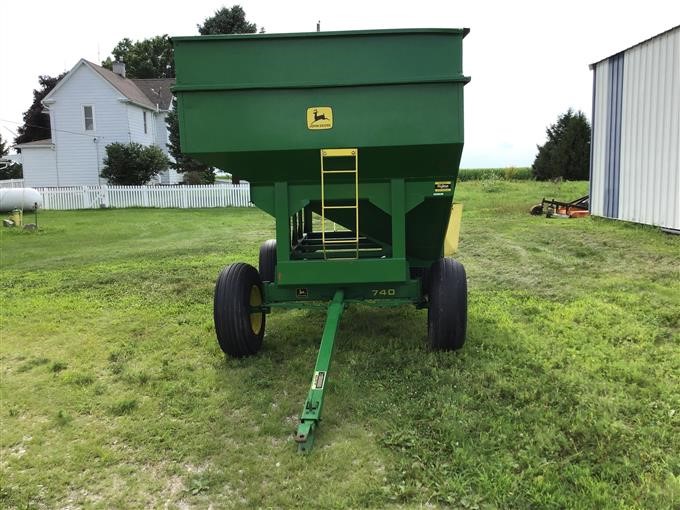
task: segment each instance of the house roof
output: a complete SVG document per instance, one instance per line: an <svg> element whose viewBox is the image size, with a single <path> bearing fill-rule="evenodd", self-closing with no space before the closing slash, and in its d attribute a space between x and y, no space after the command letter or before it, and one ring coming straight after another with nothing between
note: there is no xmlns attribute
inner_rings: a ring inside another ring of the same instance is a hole
<svg viewBox="0 0 680 510"><path fill-rule="evenodd" d="M18 148L37 147L50 147L53 143L51 138L47 138L49 139L44 139L32 141L14 145L14 147Z"/></svg>
<svg viewBox="0 0 680 510"><path fill-rule="evenodd" d="M103 77L131 101L140 105L156 109L156 104L162 110L168 110L172 100L172 95L170 88L175 82L175 78L151 79L131 79L125 78L107 69L85 60L85 62Z"/></svg>
<svg viewBox="0 0 680 510"><path fill-rule="evenodd" d="M175 78L155 79L133 79L125 78L105 68L81 58L81 60L74 67L43 100L45 104L51 97L69 78L74 71L82 64L86 65L97 73L127 99L131 102L139 106L153 110L156 110L157 107L162 110L169 110L172 99L170 88L175 82Z"/></svg>
<svg viewBox="0 0 680 510"><path fill-rule="evenodd" d="M173 96L171 89L175 82L175 78L165 78L161 79L131 79L141 91L152 103L157 104L161 110L169 110L172 102Z"/></svg>

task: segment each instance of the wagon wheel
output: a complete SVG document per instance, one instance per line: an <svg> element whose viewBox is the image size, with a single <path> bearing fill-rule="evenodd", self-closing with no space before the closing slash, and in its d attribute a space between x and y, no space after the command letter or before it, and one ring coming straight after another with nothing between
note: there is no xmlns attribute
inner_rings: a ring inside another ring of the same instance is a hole
<svg viewBox="0 0 680 510"><path fill-rule="evenodd" d="M450 258L441 258L433 263L429 272L428 294L429 298L428 319L428 335L431 348L435 350L453 350L460 349L465 342L467 318L467 283L465 270L462 264Z"/></svg>
<svg viewBox="0 0 680 510"><path fill-rule="evenodd" d="M256 354L261 348L265 329L266 319L265 313L260 308L263 302L262 282L256 268L244 263L236 263L224 268L220 274L216 283L214 298L214 321L218 342L223 352L235 357L242 357Z"/></svg>
<svg viewBox="0 0 680 510"><path fill-rule="evenodd" d="M261 245L259 253L259 265L258 263L260 278L265 282L275 282L275 269L277 261L276 250L276 240L268 240Z"/></svg>

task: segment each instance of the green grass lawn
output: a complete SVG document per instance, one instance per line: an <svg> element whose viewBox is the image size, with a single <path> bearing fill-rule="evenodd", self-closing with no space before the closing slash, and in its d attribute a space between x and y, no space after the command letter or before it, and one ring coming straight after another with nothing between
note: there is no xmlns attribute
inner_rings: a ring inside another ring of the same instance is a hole
<svg viewBox="0 0 680 510"><path fill-rule="evenodd" d="M353 306L346 311L339 329L322 424L311 456L298 456L292 437L312 373L325 313L318 310L278 311L269 316L262 354L246 360L226 359L216 344L212 322L212 286L221 267L237 260L256 264L259 243L273 236L273 220L256 209L190 210L113 210L40 213L40 233L1 231L0 385L0 508L243 508L440 507L463 508L680 508L680 239L646 227L598 219L564 220L530 216L527 209L545 195L571 200L587 192L587 183L542 184L533 182L480 181L460 183L456 198L465 204L459 257L468 270L470 303L467 345L457 353L433 353L426 349L426 312L409 307L387 309Z"/></svg>

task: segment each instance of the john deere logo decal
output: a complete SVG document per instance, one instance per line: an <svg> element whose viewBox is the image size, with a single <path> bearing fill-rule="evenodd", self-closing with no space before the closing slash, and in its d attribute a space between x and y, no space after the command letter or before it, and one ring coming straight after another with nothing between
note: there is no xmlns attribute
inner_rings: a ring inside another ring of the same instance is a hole
<svg viewBox="0 0 680 510"><path fill-rule="evenodd" d="M333 125L333 116L331 107L312 107L307 109L307 125L309 130L330 129Z"/></svg>

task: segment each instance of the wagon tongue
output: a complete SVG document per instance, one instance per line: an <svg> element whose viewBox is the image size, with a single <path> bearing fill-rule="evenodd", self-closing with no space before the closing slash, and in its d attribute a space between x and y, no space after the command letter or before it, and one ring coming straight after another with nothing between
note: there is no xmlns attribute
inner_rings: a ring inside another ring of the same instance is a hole
<svg viewBox="0 0 680 510"><path fill-rule="evenodd" d="M314 432L320 421L327 378L333 351L335 337L343 311L345 307L343 290L337 290L328 308L328 312L310 389L300 417L300 422L294 438L298 445L298 451L304 453L311 450L314 440Z"/></svg>

